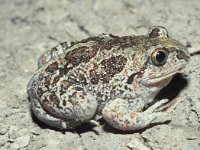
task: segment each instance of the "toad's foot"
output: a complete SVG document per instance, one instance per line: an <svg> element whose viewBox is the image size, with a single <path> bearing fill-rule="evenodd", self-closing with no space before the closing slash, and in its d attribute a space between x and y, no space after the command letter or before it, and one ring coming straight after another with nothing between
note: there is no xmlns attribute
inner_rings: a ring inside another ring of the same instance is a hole
<svg viewBox="0 0 200 150"><path fill-rule="evenodd" d="M130 102L126 100L118 98L117 98L106 105L103 110L102 113L103 118L112 126L118 129L126 131L127 130L136 130L144 128L150 124L153 120L161 116L168 116L168 113L166 112L157 111L158 108L168 101L167 99L164 99L156 103L143 112L138 112L131 109L130 110L129 104Z"/></svg>
<svg viewBox="0 0 200 150"><path fill-rule="evenodd" d="M173 101L172 99L172 102L170 102L166 110L166 112L170 113L171 112L174 110L181 101L181 99L179 96L177 99L176 97Z"/></svg>

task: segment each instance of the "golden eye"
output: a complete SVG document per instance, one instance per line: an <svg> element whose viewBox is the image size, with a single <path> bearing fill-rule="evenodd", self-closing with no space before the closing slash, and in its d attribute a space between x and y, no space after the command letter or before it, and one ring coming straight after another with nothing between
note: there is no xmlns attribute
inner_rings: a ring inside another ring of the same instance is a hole
<svg viewBox="0 0 200 150"><path fill-rule="evenodd" d="M164 65L166 63L168 55L168 51L165 49L159 49L161 48L157 49L153 52L152 51L151 59L154 64L158 66Z"/></svg>

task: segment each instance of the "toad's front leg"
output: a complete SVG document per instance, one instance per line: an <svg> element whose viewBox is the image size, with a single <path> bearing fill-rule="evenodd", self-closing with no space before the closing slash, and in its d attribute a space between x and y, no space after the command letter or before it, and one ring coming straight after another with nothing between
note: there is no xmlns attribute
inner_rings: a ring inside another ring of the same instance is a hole
<svg viewBox="0 0 200 150"><path fill-rule="evenodd" d="M112 126L118 129L126 131L131 130L136 130L144 128L150 124L153 120L160 116L167 115L169 114L167 112L155 111L157 108L161 106L169 100L166 99L162 100L156 103L143 112L138 112L130 109L132 108L129 106L130 101L118 98L114 100L109 102L104 108L102 112L102 115L105 120Z"/></svg>

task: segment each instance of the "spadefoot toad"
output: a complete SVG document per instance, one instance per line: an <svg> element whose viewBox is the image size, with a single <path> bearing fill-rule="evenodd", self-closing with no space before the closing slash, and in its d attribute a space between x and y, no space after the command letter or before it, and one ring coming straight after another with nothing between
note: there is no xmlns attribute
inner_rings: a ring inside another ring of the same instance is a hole
<svg viewBox="0 0 200 150"><path fill-rule="evenodd" d="M113 127L122 130L134 130L141 129L145 127L158 117L168 113L164 111L158 111L156 109L168 101L164 99L157 102L144 111L143 107L153 102L155 97L160 90L167 85L175 74L181 72L187 65L189 58L189 54L185 46L173 39L168 37L168 32L164 27L156 26L151 29L147 35L135 36L125 36L121 37L110 34L105 34L98 36L92 37L76 42L71 42L70 45L63 43L42 55L39 60L38 69L29 82L27 87L28 93L30 97L31 107L38 119L47 124L54 127L68 129L72 129L86 122L93 122L101 117Z"/></svg>

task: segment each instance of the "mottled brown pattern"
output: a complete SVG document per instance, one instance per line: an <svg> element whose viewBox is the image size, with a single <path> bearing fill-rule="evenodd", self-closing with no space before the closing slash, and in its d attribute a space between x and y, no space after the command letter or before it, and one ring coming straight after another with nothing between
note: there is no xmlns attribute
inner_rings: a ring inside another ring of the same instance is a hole
<svg viewBox="0 0 200 150"><path fill-rule="evenodd" d="M120 55L115 57L111 57L108 59L104 59L100 64L106 73L107 74L102 75L104 76L103 79L104 82L108 82L109 78L110 79L116 74L120 72L121 72L124 67L125 63L126 65L127 58L123 57L125 56Z"/></svg>
<svg viewBox="0 0 200 150"><path fill-rule="evenodd" d="M70 67L69 68L68 64L63 65L65 66L59 68L59 72L61 77L67 74L69 70L73 68L72 66Z"/></svg>
<svg viewBox="0 0 200 150"><path fill-rule="evenodd" d="M55 115L53 108L49 105L49 100L46 98L45 98L42 103L42 105L45 111L52 116L57 117L59 116Z"/></svg>
<svg viewBox="0 0 200 150"><path fill-rule="evenodd" d="M148 38L144 38L144 36L140 36L142 37L138 36L136 39L134 36L126 36L122 37L116 37L108 41L109 44L110 42L110 45L114 46L118 46L122 48L123 49L127 48L128 47L132 47L134 48L137 43L139 45L140 44L145 47L145 46L144 43L148 46L146 46L146 47L150 47L148 45L151 45L149 40Z"/></svg>
<svg viewBox="0 0 200 150"><path fill-rule="evenodd" d="M52 85L56 85L57 82L59 82L61 76L59 75L55 77L52 82Z"/></svg>
<svg viewBox="0 0 200 150"><path fill-rule="evenodd" d="M60 88L61 86L60 93L62 95L67 92L67 90L72 84L70 81L64 80L60 82Z"/></svg>
<svg viewBox="0 0 200 150"><path fill-rule="evenodd" d="M48 65L48 67L44 70L46 71L52 73L57 70L58 70L58 62L53 62L52 64Z"/></svg>
<svg viewBox="0 0 200 150"><path fill-rule="evenodd" d="M85 76L85 74L81 73L79 73L79 79L80 83L86 85L87 84L87 80Z"/></svg>
<svg viewBox="0 0 200 150"><path fill-rule="evenodd" d="M92 58L96 55L97 50L93 49L95 50L90 51L89 48L90 47L85 46L81 46L83 47L80 47L66 53L65 58L66 59L68 63L66 64L72 64L73 67L77 66L81 63L86 63Z"/></svg>
<svg viewBox="0 0 200 150"><path fill-rule="evenodd" d="M49 88L50 83L51 84L50 80L51 82L51 76L46 76L48 77L45 77L43 81L44 81L44 85L48 90ZM42 85L43 85L43 82L39 83Z"/></svg>
<svg viewBox="0 0 200 150"><path fill-rule="evenodd" d="M38 88L37 90L37 94L40 98L42 96L44 92L42 88Z"/></svg>
<svg viewBox="0 0 200 150"><path fill-rule="evenodd" d="M98 84L100 76L99 73L98 75L96 69L91 69L90 72L90 82L94 85Z"/></svg>
<svg viewBox="0 0 200 150"><path fill-rule="evenodd" d="M115 36L113 35L108 38L110 39L111 37L111 40L108 40L104 37L91 37L87 39L85 39L79 42L80 43L86 43L90 41L94 41L96 44L92 47L97 47L94 49L106 50L104 49L108 50L111 50L113 46L115 46L117 43L114 44L113 40L114 42L118 36Z"/></svg>
<svg viewBox="0 0 200 150"><path fill-rule="evenodd" d="M60 101L59 99L56 95L54 91L53 90L50 94L49 99L53 104L54 105L58 106Z"/></svg>
<svg viewBox="0 0 200 150"><path fill-rule="evenodd" d="M115 57L113 56L108 59L104 59L100 64L100 66L101 68L94 70L96 69L90 70L90 78L91 78L90 80L92 84L98 84L99 80L103 81L103 83L109 83L109 82L112 78L114 76L118 73L122 71L127 60L124 56L120 55ZM101 71L101 72L99 71L100 69Z"/></svg>

